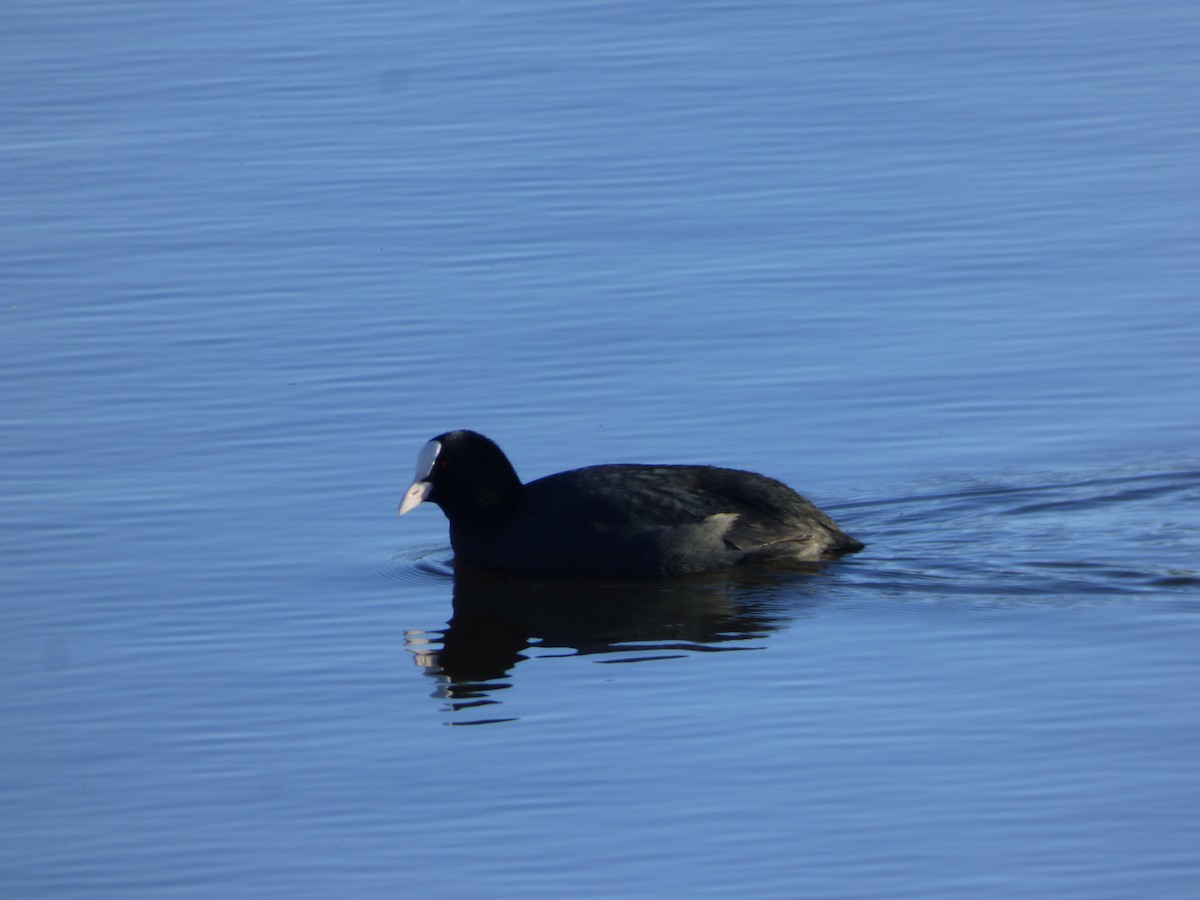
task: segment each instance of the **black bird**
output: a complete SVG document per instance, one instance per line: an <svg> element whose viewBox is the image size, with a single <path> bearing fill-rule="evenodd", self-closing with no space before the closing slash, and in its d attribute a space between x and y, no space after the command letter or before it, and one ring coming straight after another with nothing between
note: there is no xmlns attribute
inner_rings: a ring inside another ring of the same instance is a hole
<svg viewBox="0 0 1200 900"><path fill-rule="evenodd" d="M813 563L860 550L865 545L841 531L831 518L783 483L756 473L708 466L615 464L593 466L557 473L523 485L506 456L492 440L466 429L435 436L419 452L415 477L397 511L402 516L427 499L438 505L447 516L456 563L547 578L618 577L661 577L748 564Z"/></svg>

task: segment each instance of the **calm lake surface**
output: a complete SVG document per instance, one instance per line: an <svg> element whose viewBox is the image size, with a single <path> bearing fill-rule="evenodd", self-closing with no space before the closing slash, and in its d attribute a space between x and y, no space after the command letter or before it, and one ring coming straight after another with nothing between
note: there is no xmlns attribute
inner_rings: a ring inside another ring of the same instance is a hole
<svg viewBox="0 0 1200 900"><path fill-rule="evenodd" d="M14 3L0 15L0 822L0 894L6 897L913 897L1194 898L1200 877L1200 177L1200 9L1194 3L944 4L398 4ZM869 547L815 575L724 572L659 584L550 584L453 574L444 519L434 506L394 518L421 443L455 426L496 438L525 479L596 462L705 462L761 471L797 486Z"/></svg>

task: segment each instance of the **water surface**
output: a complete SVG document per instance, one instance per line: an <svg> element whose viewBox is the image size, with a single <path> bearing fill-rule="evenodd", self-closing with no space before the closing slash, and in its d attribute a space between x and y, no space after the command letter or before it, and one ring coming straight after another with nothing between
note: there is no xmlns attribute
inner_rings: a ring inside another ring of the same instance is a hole
<svg viewBox="0 0 1200 900"><path fill-rule="evenodd" d="M0 894L25 897L235 896L654 897L1192 897L1200 870L1199 692L1200 504L1196 136L1200 131L1192 5L1107 3L949 11L938 4L570 6L534 2L409 9L363 0L344 5L18 4L2 13L0 268ZM869 545L863 553L811 574L723 573L659 584L562 585L455 576L437 509L393 517L421 443L454 426L497 438L525 479L597 462L697 462L753 468L794 484Z"/></svg>

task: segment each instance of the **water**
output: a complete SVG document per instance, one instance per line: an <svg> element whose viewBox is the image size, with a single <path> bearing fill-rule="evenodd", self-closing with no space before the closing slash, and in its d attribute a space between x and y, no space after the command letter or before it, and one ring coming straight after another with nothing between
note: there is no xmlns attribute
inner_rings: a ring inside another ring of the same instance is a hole
<svg viewBox="0 0 1200 900"><path fill-rule="evenodd" d="M403 9L367 1L336 5L23 4L4 9L0 137L0 472L0 892L7 896L476 896L1191 897L1200 868L1196 637L1200 631L1197 248L1197 13L1187 4L1018 5L953 12L933 4L687 6L505 4ZM434 508L393 517L420 444L449 427L473 427L499 440L525 479L597 461L704 462L755 469L788 481L829 510L868 550L812 576L721 573L659 585L556 585L453 579L443 520Z"/></svg>

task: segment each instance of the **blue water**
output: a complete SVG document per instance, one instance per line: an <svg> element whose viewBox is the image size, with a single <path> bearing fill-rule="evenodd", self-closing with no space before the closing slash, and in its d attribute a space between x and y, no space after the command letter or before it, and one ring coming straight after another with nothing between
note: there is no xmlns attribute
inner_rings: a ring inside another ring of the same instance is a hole
<svg viewBox="0 0 1200 900"><path fill-rule="evenodd" d="M1200 667L1199 242L1200 12L1188 3L1015 4L955 10L940 4L391 4L363 0L339 4L10 3L0 18L0 895L17 897L993 897L1193 897L1200 872ZM393 516L421 443L454 426L497 438L525 479L597 462L699 462L755 469L789 482L831 512L868 549L813 576L730 572L653 585L563 585L455 578L438 510Z"/></svg>

